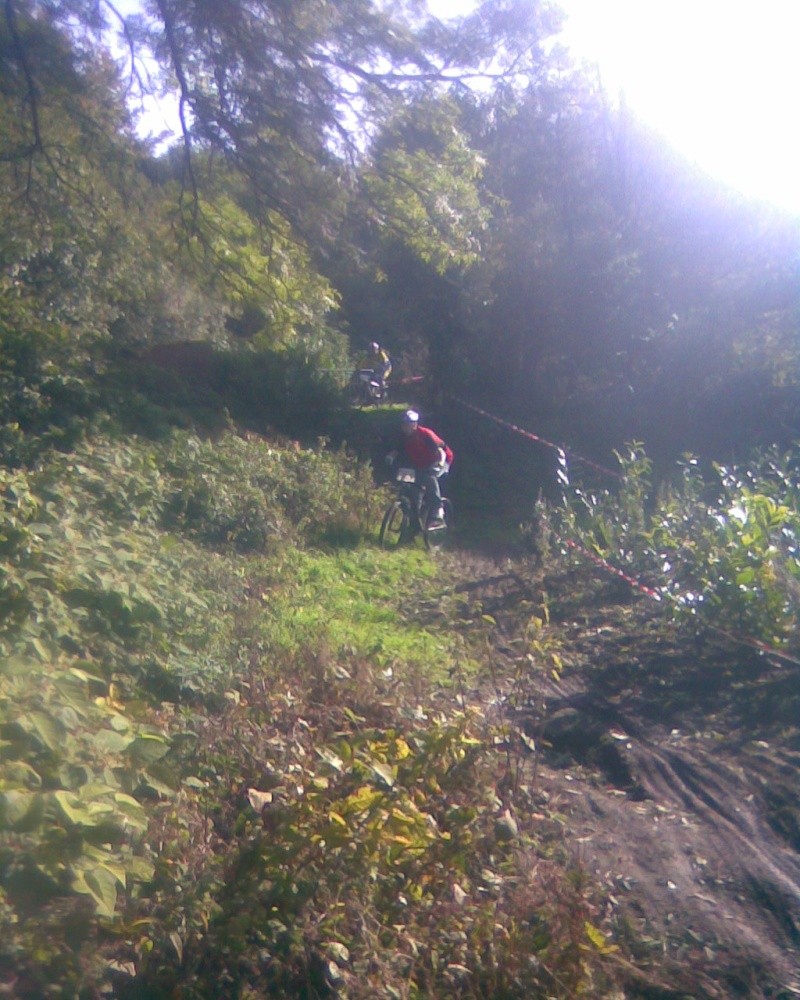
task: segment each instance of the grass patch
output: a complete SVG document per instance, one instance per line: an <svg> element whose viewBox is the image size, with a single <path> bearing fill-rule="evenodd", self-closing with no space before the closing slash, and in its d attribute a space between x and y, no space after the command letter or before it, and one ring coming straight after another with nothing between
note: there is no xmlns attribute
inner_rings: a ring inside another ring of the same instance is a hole
<svg viewBox="0 0 800 1000"><path fill-rule="evenodd" d="M300 649L317 646L343 662L351 657L368 658L383 669L403 664L404 669L420 668L431 677L444 677L452 666L457 652L455 639L432 621L429 628L420 620L419 609L427 611L439 602L447 571L422 550L407 550L388 554L370 546L352 550L327 552L298 550L287 554L280 569L280 582L261 585L262 614L259 631L265 647L290 656Z"/></svg>

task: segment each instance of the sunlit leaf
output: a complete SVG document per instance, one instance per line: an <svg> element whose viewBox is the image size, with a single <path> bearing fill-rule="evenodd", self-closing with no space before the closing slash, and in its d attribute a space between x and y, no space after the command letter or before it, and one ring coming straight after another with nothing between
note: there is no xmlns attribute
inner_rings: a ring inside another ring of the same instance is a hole
<svg viewBox="0 0 800 1000"><path fill-rule="evenodd" d="M73 887L77 892L88 895L93 899L98 915L110 918L115 915L117 896L117 880L113 874L100 865L90 870L75 872Z"/></svg>
<svg viewBox="0 0 800 1000"><path fill-rule="evenodd" d="M35 792L10 789L0 793L0 827L21 828L32 815L37 813L41 815L42 809L41 796Z"/></svg>

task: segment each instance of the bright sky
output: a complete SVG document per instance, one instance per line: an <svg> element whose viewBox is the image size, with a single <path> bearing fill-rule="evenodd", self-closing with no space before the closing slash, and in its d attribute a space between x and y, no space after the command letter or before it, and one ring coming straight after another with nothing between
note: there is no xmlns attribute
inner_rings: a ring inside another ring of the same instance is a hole
<svg viewBox="0 0 800 1000"><path fill-rule="evenodd" d="M577 60L598 65L609 97L615 101L622 91L629 108L663 135L673 146L709 173L748 196L765 200L800 217L800 0L555 0L568 16L562 38ZM429 0L429 6L442 18L474 9L477 0Z"/></svg>
<svg viewBox="0 0 800 1000"><path fill-rule="evenodd" d="M796 0L559 0L568 17L564 39L576 55L597 63L611 98L623 91L629 107L666 137L678 149L710 173L749 196L763 199L800 216L800 1Z"/></svg>

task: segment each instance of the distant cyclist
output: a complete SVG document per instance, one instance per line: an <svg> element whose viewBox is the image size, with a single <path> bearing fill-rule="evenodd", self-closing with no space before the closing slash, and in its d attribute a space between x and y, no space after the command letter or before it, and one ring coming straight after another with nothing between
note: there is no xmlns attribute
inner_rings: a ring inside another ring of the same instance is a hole
<svg viewBox="0 0 800 1000"><path fill-rule="evenodd" d="M392 361L387 351L376 342L370 342L368 353L359 364L359 368L373 371L376 377L385 388L392 371Z"/></svg>
<svg viewBox="0 0 800 1000"><path fill-rule="evenodd" d="M397 448L386 457L391 463L401 459L408 462L416 471L416 482L420 488L426 490L430 499L432 523L444 521L444 512L441 502L440 479L448 473L453 460L453 452L445 442L431 429L420 425L418 411L407 409L401 419L401 434Z"/></svg>

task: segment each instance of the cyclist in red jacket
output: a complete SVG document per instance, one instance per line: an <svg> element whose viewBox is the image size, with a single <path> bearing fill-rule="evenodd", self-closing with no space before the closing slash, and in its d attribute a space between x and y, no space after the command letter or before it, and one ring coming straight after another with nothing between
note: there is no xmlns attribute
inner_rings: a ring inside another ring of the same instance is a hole
<svg viewBox="0 0 800 1000"><path fill-rule="evenodd" d="M416 471L416 484L427 490L433 507L433 522L444 520L439 481L449 470L453 460L453 452L445 442L431 429L420 425L418 413L413 408L405 411L401 419L401 428L402 434L397 448L386 457L391 461L395 461L399 456L402 461L407 461Z"/></svg>

